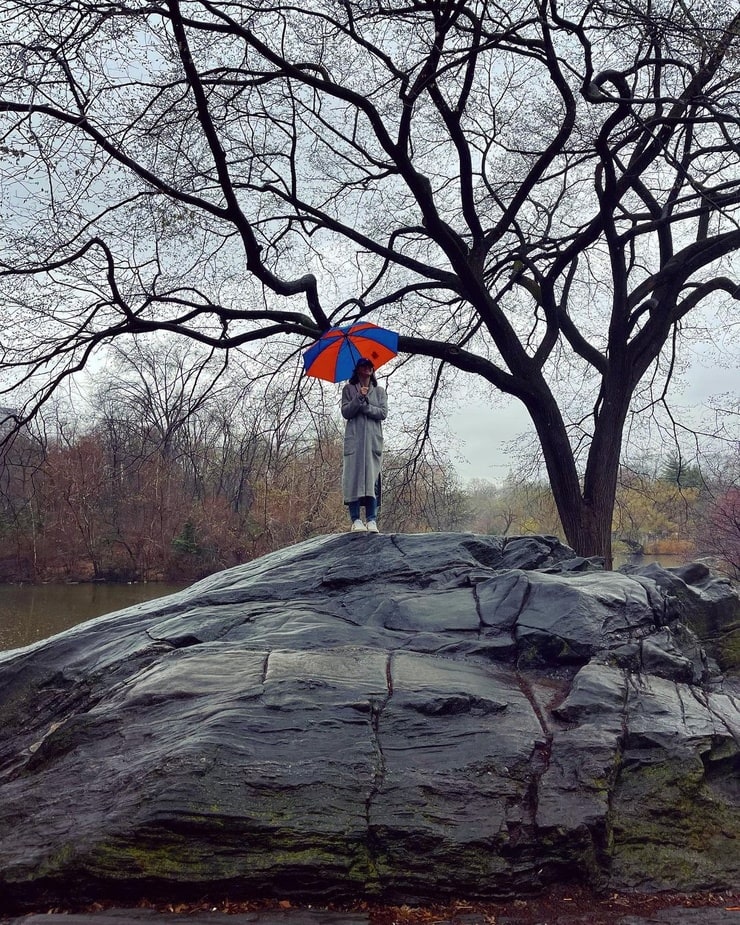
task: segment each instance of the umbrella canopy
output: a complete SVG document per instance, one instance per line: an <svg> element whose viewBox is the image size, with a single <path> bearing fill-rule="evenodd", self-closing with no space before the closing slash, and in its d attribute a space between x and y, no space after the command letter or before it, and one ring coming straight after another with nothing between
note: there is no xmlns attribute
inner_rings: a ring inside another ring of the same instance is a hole
<svg viewBox="0 0 740 925"><path fill-rule="evenodd" d="M332 382L339 382L350 378L359 359L364 358L371 360L376 369L397 354L398 334L368 322L358 322L346 326L330 328L309 348L303 354L305 373L309 375Z"/></svg>

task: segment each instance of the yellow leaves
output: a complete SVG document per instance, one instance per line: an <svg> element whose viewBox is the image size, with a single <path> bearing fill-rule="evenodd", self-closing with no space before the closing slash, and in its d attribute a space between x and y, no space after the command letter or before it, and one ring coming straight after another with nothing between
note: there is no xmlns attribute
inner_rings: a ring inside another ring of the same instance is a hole
<svg viewBox="0 0 740 925"><path fill-rule="evenodd" d="M616 533L643 545L650 538L684 537L695 532L696 507L699 496L698 488L680 489L677 485L664 480L633 477L629 483L618 487L613 526Z"/></svg>

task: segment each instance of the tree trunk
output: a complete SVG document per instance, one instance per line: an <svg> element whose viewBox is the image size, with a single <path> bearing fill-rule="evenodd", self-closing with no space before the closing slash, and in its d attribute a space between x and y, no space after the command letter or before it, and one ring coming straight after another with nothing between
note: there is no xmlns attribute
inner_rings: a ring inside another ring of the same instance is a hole
<svg viewBox="0 0 740 925"><path fill-rule="evenodd" d="M613 564L611 537L613 507L608 497L602 497L595 503L590 503L582 498L576 508L565 511L558 507L567 542L579 555L603 557L605 569L611 569Z"/></svg>
<svg viewBox="0 0 740 925"><path fill-rule="evenodd" d="M627 407L624 401L604 400L596 421L582 486L566 428L554 398L548 393L539 392L537 400L528 407L542 446L550 483L567 542L579 555L603 557L606 569L612 569L612 522L621 450L622 436Z"/></svg>

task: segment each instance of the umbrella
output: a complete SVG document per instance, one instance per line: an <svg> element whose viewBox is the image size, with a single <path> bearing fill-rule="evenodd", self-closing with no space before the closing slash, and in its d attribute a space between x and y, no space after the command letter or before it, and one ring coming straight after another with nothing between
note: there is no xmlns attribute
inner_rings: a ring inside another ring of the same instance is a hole
<svg viewBox="0 0 740 925"><path fill-rule="evenodd" d="M350 325L330 328L313 344L303 353L305 373L309 375L332 382L338 382L350 378L359 359L364 358L371 360L376 369L397 354L398 334L368 322L357 322Z"/></svg>

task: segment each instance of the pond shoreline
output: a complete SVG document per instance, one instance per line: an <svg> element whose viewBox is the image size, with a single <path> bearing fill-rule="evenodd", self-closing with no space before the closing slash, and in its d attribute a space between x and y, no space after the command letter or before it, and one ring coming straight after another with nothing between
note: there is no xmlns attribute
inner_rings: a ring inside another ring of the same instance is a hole
<svg viewBox="0 0 740 925"><path fill-rule="evenodd" d="M86 582L0 583L0 652L30 645L100 616L178 592L191 585L193 581L173 582Z"/></svg>

